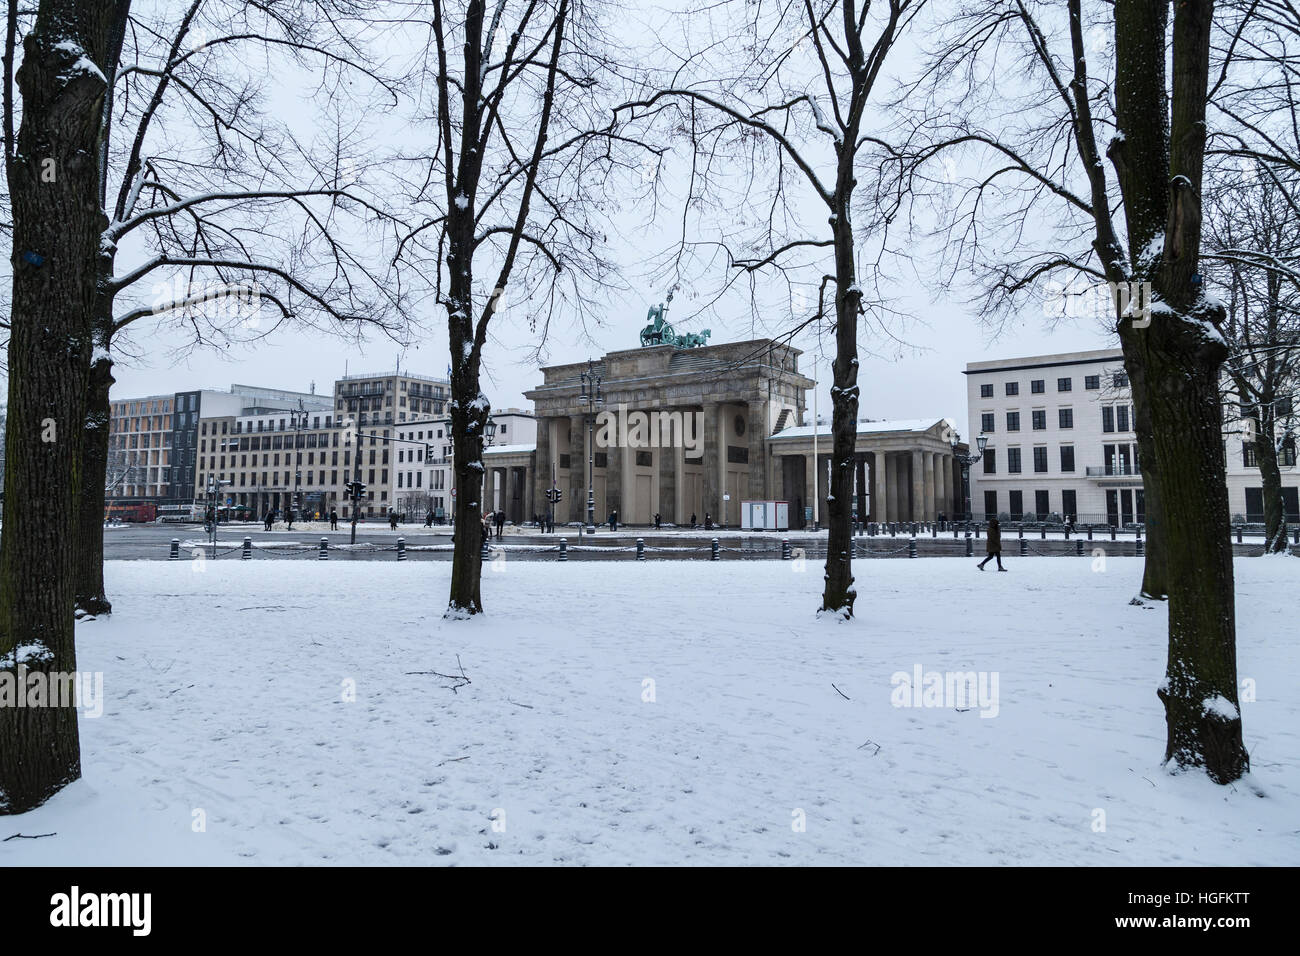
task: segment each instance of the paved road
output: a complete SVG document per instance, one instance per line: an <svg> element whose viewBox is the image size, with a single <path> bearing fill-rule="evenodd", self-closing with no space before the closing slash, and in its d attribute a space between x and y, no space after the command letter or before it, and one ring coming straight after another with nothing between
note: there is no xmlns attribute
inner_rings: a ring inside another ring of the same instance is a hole
<svg viewBox="0 0 1300 956"><path fill-rule="evenodd" d="M396 532L377 524L359 526L356 547L349 546L350 527L334 532L313 527L264 531L260 523L220 525L217 536L217 559L239 560L244 537L252 538L255 560L317 560L321 537L328 539L330 560L396 560L396 539L404 538L407 560L451 560L451 531L447 528L428 530L421 525L400 526ZM541 536L526 530L491 543L502 549L509 560L558 560L558 538L567 538L569 560L634 560L637 537L644 539L647 560L710 559L712 533L639 529L610 534L607 530L579 537L576 527ZM172 538L181 540L183 559L200 546L210 557L209 540L201 525L181 524L116 526L105 531L105 556L115 560L167 560ZM802 548L808 559L823 559L827 536L792 532L788 535L717 531L722 559L779 559L782 537L788 538L793 549ZM861 558L910 557L907 534L855 538L855 556ZM918 557L965 557L965 541L949 532L935 536L924 532L917 537ZM1075 556L1077 541L1031 535L1026 538L1027 556ZM1106 534L1084 542L1085 555L1100 546L1109 555L1133 555L1137 546L1131 534L1112 542ZM1015 536L1004 536L1005 557L1019 557L1020 544ZM1261 548L1248 542L1235 548L1238 554L1253 554ZM971 541L974 554L983 556L983 538Z"/></svg>

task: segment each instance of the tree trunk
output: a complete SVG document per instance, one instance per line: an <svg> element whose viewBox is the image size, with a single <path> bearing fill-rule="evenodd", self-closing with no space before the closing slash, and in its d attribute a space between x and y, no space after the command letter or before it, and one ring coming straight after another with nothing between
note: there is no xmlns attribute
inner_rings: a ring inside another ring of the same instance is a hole
<svg viewBox="0 0 1300 956"><path fill-rule="evenodd" d="M1137 439L1140 469L1142 478L1144 514L1146 537L1143 576L1140 591L1140 598L1163 600L1168 596L1167 573L1167 548L1161 491L1160 470L1151 422L1151 414L1147 397L1147 360L1143 352L1145 339L1140 328L1136 329L1125 319L1119 325L1121 342L1125 355L1125 369L1129 378L1134 414L1134 428Z"/></svg>
<svg viewBox="0 0 1300 956"><path fill-rule="evenodd" d="M111 358L100 356L92 363L85 418L86 424L82 455L82 478L78 508L78 531L76 547L77 577L76 608L81 612L94 616L112 613L112 606L106 596L103 576L105 495L111 419L110 388L113 383Z"/></svg>
<svg viewBox="0 0 1300 956"><path fill-rule="evenodd" d="M97 168L106 80L93 63L105 62L113 6L94 0L42 0L34 27L24 40L24 57L16 79L23 103L21 126L8 172L13 218L13 258L5 528L0 540L0 655L17 679L36 673L73 675L76 670L74 633L75 563L84 414L90 365L100 236L106 224L100 209ZM36 807L81 774L77 717L74 703L61 695L44 706L0 706L0 813L17 813Z"/></svg>
<svg viewBox="0 0 1300 956"><path fill-rule="evenodd" d="M833 364L832 407L832 463L828 501L828 548L825 568L822 610L852 618L856 593L852 571L852 496L858 398L857 318L861 305L861 292L857 285L851 215L852 173L850 159L847 174L842 173L837 184L833 223L836 278L836 357ZM819 476L814 476L814 489Z"/></svg>
<svg viewBox="0 0 1300 956"><path fill-rule="evenodd" d="M1278 459L1274 421L1272 415L1265 415L1261 421L1257 419L1254 442L1257 464L1260 470L1265 524L1265 553L1278 553L1287 551L1287 528L1281 476Z"/></svg>
<svg viewBox="0 0 1300 956"><path fill-rule="evenodd" d="M1162 467L1169 578L1169 642L1166 678L1158 693L1166 708L1167 740L1165 759L1180 767L1204 767L1210 778L1223 784L1237 779L1249 769L1249 758L1242 741L1242 724L1238 709L1232 552L1223 445L1220 364L1222 350L1152 349L1148 352L1152 377L1163 385L1150 393L1155 440Z"/></svg>

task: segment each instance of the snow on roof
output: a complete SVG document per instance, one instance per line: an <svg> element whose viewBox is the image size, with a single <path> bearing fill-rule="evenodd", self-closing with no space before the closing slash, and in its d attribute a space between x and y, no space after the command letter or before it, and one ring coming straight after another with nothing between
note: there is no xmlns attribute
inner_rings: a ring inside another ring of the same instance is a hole
<svg viewBox="0 0 1300 956"><path fill-rule="evenodd" d="M946 418L920 419L888 421L858 421L857 426L857 434L872 434L888 432L920 432L930 430L937 424L942 422L955 430L955 424ZM811 437L815 430L813 426L799 426L786 429L772 436L775 439ZM827 421L816 428L818 436L831 436L831 424Z"/></svg>
<svg viewBox="0 0 1300 956"><path fill-rule="evenodd" d="M495 445L484 448L484 455L497 454L522 454L535 451L536 445L534 444Z"/></svg>

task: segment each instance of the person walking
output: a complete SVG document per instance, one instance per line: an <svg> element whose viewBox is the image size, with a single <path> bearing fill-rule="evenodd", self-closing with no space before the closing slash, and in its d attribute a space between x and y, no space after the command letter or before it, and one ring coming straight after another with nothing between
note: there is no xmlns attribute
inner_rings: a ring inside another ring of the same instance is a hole
<svg viewBox="0 0 1300 956"><path fill-rule="evenodd" d="M991 518L988 524L986 546L986 558L976 566L981 572L990 559L996 559L998 571L1006 571L1001 562L1001 548L1000 525L996 518Z"/></svg>
<svg viewBox="0 0 1300 956"><path fill-rule="evenodd" d="M338 530L338 519L337 510L332 508L329 513L329 517L331 530Z"/></svg>
<svg viewBox="0 0 1300 956"><path fill-rule="evenodd" d="M704 530L709 531L713 529L713 521L710 513L706 513L704 520Z"/></svg>
<svg viewBox="0 0 1300 956"><path fill-rule="evenodd" d="M496 535L497 539L503 538L503 533L506 515L503 509L495 511L494 518L496 529Z"/></svg>
<svg viewBox="0 0 1300 956"><path fill-rule="evenodd" d="M609 519L610 528L611 532L616 532L618 524L618 513L616 509L610 512Z"/></svg>
<svg viewBox="0 0 1300 956"><path fill-rule="evenodd" d="M434 513L431 508L426 515L425 528L431 528L433 524L434 517Z"/></svg>
<svg viewBox="0 0 1300 956"><path fill-rule="evenodd" d="M661 530L661 517L660 513L655 513L654 518L654 526L657 531Z"/></svg>
<svg viewBox="0 0 1300 956"><path fill-rule="evenodd" d="M690 519L690 525L691 529L696 529L697 525L697 517L696 513L692 513Z"/></svg>
<svg viewBox="0 0 1300 956"><path fill-rule="evenodd" d="M287 526L287 530L291 531L294 518L294 510L291 508L286 511Z"/></svg>

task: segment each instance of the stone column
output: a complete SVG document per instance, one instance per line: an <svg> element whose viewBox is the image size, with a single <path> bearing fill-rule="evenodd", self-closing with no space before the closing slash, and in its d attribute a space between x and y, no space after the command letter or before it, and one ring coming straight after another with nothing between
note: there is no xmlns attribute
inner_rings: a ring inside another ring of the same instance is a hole
<svg viewBox="0 0 1300 956"><path fill-rule="evenodd" d="M820 478L818 466L820 457L808 452L805 456L805 494L806 506L813 509L814 519L818 522L824 522L825 516L822 512L819 498Z"/></svg>
<svg viewBox="0 0 1300 956"><path fill-rule="evenodd" d="M606 453L605 486L605 508L606 512L616 509L620 511L620 519L625 513L623 488L625 480L624 455L626 450L620 443L626 437L619 433L617 416L615 418L612 439L613 443L607 447L602 447L598 442L596 451ZM597 520L608 515L597 515Z"/></svg>
<svg viewBox="0 0 1300 956"><path fill-rule="evenodd" d="M587 510L587 479L586 424L584 415L570 416L569 452L570 458L570 498L569 521L586 521Z"/></svg>
<svg viewBox="0 0 1300 956"><path fill-rule="evenodd" d="M936 515L935 501L936 497L935 454L930 452L921 452L924 471L924 492L922 506L922 520L933 520Z"/></svg>
<svg viewBox="0 0 1300 956"><path fill-rule="evenodd" d="M873 456L872 470L873 490L871 501L871 520L877 522L887 521L886 501L887 497L885 454L880 451L876 451Z"/></svg>
<svg viewBox="0 0 1300 956"><path fill-rule="evenodd" d="M770 497L768 481L768 469L766 440L767 424L765 404L757 399L748 404L746 422L746 435L748 446L749 498L756 500L765 500ZM741 506L737 501L737 514Z"/></svg>
<svg viewBox="0 0 1300 956"><path fill-rule="evenodd" d="M701 506L704 512L712 516L716 523L719 519L721 500L721 470L725 465L726 454L721 442L723 432L720 427L720 405L715 402L706 402L703 406L702 493ZM703 524L704 514L699 514L699 521Z"/></svg>
<svg viewBox="0 0 1300 956"><path fill-rule="evenodd" d="M925 489L923 454L918 448L911 451L911 520L916 521L923 520L924 513Z"/></svg>
<svg viewBox="0 0 1300 956"><path fill-rule="evenodd" d="M672 436L674 444L666 447L660 447L655 450L659 478L658 487L658 502L651 504L652 512L658 510L663 521L669 523L677 523L677 507L679 466L678 461L682 448L681 435L676 431ZM660 429L659 440L663 439L663 433ZM653 513L648 517L653 523Z"/></svg>
<svg viewBox="0 0 1300 956"><path fill-rule="evenodd" d="M545 495L551 484L551 420L538 418L537 423L537 449L533 454L533 479L529 486L529 506L528 517L532 518L534 508L540 516L544 507L550 507L550 502Z"/></svg>
<svg viewBox="0 0 1300 956"><path fill-rule="evenodd" d="M901 516L899 491L901 486L901 462L896 454L890 453L885 453L886 471L886 505L887 521L899 521Z"/></svg>
<svg viewBox="0 0 1300 956"><path fill-rule="evenodd" d="M941 454L943 477L944 510L950 521L954 512L953 502L954 476L954 457L950 454Z"/></svg>

